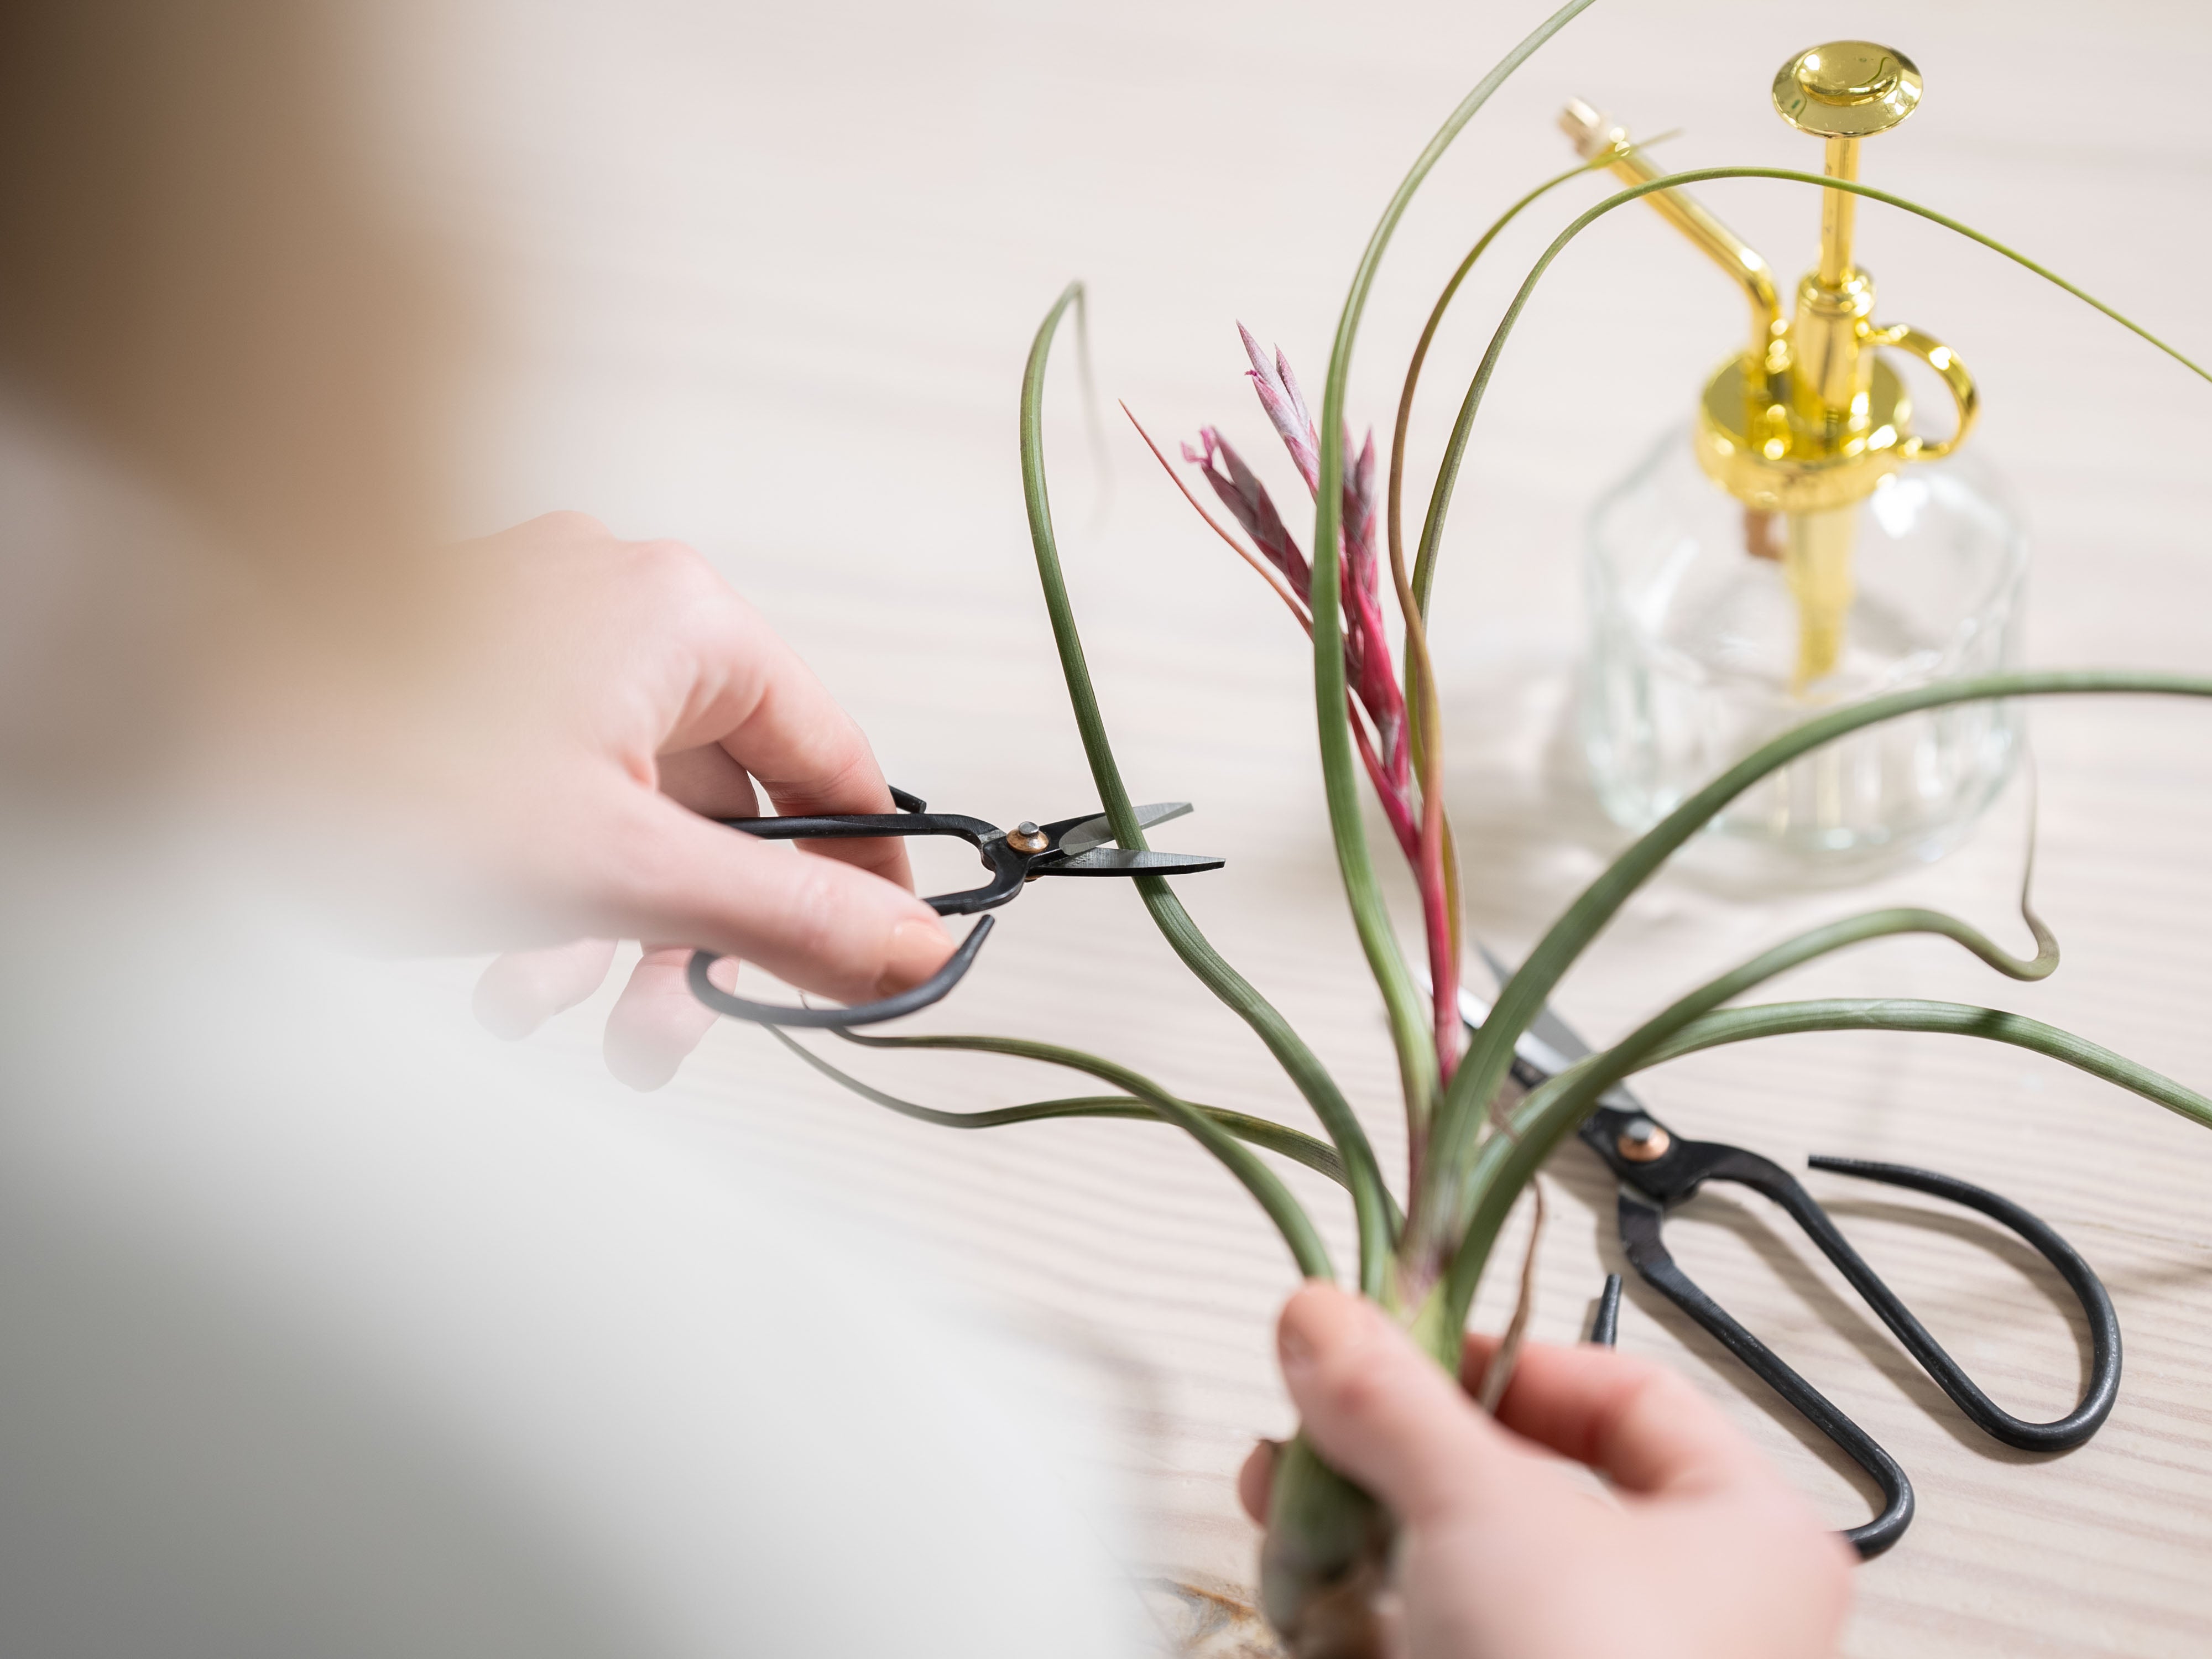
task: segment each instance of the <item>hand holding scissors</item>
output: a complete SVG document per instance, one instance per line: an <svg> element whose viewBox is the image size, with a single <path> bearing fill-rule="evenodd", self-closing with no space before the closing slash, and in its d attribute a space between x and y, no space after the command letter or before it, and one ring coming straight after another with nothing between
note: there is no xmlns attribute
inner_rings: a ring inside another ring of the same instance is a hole
<svg viewBox="0 0 2212 1659"><path fill-rule="evenodd" d="M897 813L721 819L726 826L763 840L845 839L883 836L945 836L965 840L976 848L992 878L981 886L924 899L939 915L969 915L1001 907L1023 891L1028 882L1044 877L1131 878L1194 872L1220 868L1223 858L1118 848L1104 814L1082 816L1042 825L1025 821L1008 830L964 815L928 813L926 801L894 788ZM929 1006L946 995L967 972L995 921L986 914L932 978L896 995L856 1006L816 1008L765 1004L737 997L713 985L708 973L720 956L706 951L694 952L687 969L690 987L706 1006L733 1018L780 1026L847 1028L885 1021ZM1134 809L1140 829L1190 813L1189 803L1158 803Z"/></svg>

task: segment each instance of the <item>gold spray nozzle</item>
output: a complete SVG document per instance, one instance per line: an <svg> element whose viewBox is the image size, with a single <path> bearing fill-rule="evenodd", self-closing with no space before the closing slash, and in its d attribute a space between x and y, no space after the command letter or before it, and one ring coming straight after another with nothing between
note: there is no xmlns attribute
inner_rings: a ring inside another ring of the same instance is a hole
<svg viewBox="0 0 2212 1659"><path fill-rule="evenodd" d="M1779 298L1770 264L1686 191L1668 191L1644 198L1742 288L1750 309L1750 349L1763 359L1785 332ZM1583 160L1594 161L1606 155L1608 170L1628 185L1645 183L1662 176L1662 172L1634 143L1625 128L1610 123L1601 112L1579 100L1570 100L1559 118L1559 125Z"/></svg>

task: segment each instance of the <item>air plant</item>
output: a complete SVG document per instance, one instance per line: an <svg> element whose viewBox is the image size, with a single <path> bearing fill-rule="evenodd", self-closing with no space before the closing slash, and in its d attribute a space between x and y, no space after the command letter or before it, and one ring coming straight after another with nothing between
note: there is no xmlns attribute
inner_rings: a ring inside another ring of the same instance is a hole
<svg viewBox="0 0 2212 1659"><path fill-rule="evenodd" d="M1246 460L1213 427L1182 455L1247 539L1213 518L1158 445L1145 440L1214 531L1257 568L1310 637L1321 763L1336 862L1396 1053L1410 1152L1401 1200L1387 1182L1358 1115L1316 1055L1270 1003L1215 951L1162 878L1133 884L1170 946L1201 982L1251 1026L1318 1116L1328 1141L1272 1121L1193 1103L1118 1062L1060 1046L990 1036L847 1037L872 1048L963 1049L1048 1062L1094 1078L1113 1091L971 1114L921 1108L859 1082L779 1031L775 1035L819 1070L892 1110L966 1128L1073 1115L1161 1120L1183 1127L1222 1162L1268 1213L1303 1275L1334 1279L1337 1270L1308 1213L1259 1152L1285 1156L1328 1175L1347 1189L1358 1230L1357 1284L1455 1375L1469 1308L1510 1211L1607 1088L1640 1070L1714 1046L1811 1030L1943 1031L2047 1054L2211 1127L2212 1099L2069 1032L1996 1008L1917 1000L1841 999L1736 1006L1774 975L1853 945L1908 933L1947 938L2010 979L2040 980L2057 969L2059 949L2023 886L2020 908L2035 951L2016 957L1968 922L1932 909L1899 907L1857 915L1807 932L1677 997L1611 1047L1568 1068L1507 1108L1500 1100L1515 1043L1571 967L1641 885L1733 799L1801 755L1854 731L1920 710L1974 701L2066 694L2212 695L2212 679L2127 670L2013 672L1904 690L1826 713L1770 741L1709 783L1626 849L1563 911L1502 988L1490 1018L1462 1045L1459 872L1441 791L1443 738L1427 644L1428 602L1455 484L1488 382L1529 293L1567 244L1601 217L1650 191L1708 179L1758 177L1850 191L1933 221L2017 262L2106 313L2205 379L2212 375L2114 311L1994 240L1918 204L1869 187L1781 168L1712 167L1620 190L1576 218L1550 243L1504 312L1461 404L1409 569L1400 523L1408 416L1431 339L1469 270L1507 222L1594 162L1548 179L1511 206L1455 270L1424 328L1400 398L1385 489L1372 435L1354 450L1344 414L1349 370L1364 307L1390 237L1425 175L1493 91L1591 0L1568 0L1469 93L1414 162L1369 241L1338 324L1318 415L1310 410L1287 361L1243 334L1254 389L1313 501L1313 529L1303 549ZM1328 1467L1301 1436L1276 1459L1260 1595L1267 1615L1299 1659L1358 1659L1379 1651L1373 1600L1388 1582L1392 1520L1370 1498ZM1031 344L1020 395L1020 460L1036 560L1074 715L1107 817L1121 847L1146 845L1101 717L1062 572L1046 483L1041 410L1048 361L1062 322L1084 298L1072 283L1048 313ZM1358 797L1363 774L1411 871L1425 934L1427 990L1417 981L1386 910ZM1527 1311L1526 1294L1484 1392L1494 1403ZM1404 647L1395 660L1387 616L1395 608Z"/></svg>

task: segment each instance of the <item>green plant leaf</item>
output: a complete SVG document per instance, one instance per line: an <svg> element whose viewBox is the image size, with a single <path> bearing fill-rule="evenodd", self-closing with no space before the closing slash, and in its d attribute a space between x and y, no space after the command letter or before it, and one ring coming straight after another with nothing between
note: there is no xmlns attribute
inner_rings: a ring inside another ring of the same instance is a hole
<svg viewBox="0 0 2212 1659"><path fill-rule="evenodd" d="M1581 1125L1605 1091L1635 1072L1708 1048L1787 1034L1828 1030L1876 1030L1946 1033L1997 1042L2047 1055L2134 1092L2203 1127L2212 1127L2212 1098L2075 1035L2021 1015L1966 1005L1905 1000L1826 1000L1711 1012L1692 1019L1655 1042L1640 1042L1657 1020L1614 1048L1577 1063L1528 1095L1513 1115L1513 1133L1494 1136L1486 1143L1476 1176L1484 1192L1456 1256L1443 1296L1449 1329L1460 1329L1487 1256L1521 1188L1564 1139Z"/></svg>
<svg viewBox="0 0 2212 1659"><path fill-rule="evenodd" d="M1280 1013L1213 949L1164 878L1140 877L1134 884L1155 924L1190 971L1251 1027L1312 1108L1343 1159L1359 1238L1361 1289L1369 1296L1381 1295L1395 1238L1395 1207L1365 1132L1332 1077ZM1042 394L1051 348L1061 319L1072 305L1080 310L1084 289L1079 282L1065 289L1039 327L1025 367L1020 413L1020 446L1024 494L1036 563L1071 704L1102 804L1120 846L1136 850L1147 846L1107 735L1063 575L1049 505L1042 441Z"/></svg>
<svg viewBox="0 0 2212 1659"><path fill-rule="evenodd" d="M2017 1013L1976 1006L1907 999L1836 999L1765 1005L1721 1010L1702 1016L1652 1049L1638 1066L1641 1070L1716 1046L1805 1032L1867 1030L1929 1033L1975 1037L2039 1053L2120 1086L2206 1128L2212 1128L2212 1098L2083 1037Z"/></svg>
<svg viewBox="0 0 2212 1659"><path fill-rule="evenodd" d="M777 1027L765 1028L786 1048L815 1071L861 1097L904 1116L934 1126L961 1129L978 1129L1063 1118L1112 1118L1173 1125L1148 1102L1131 1096L1095 1096L1056 1099L1001 1108L957 1111L927 1107L880 1091L830 1063ZM1223 1109L1187 1102L1241 1140L1290 1158L1343 1186L1346 1180L1340 1158L1327 1142L1272 1121Z"/></svg>
<svg viewBox="0 0 2212 1659"><path fill-rule="evenodd" d="M1547 1000L1562 975L1626 901L1680 846L1743 791L1804 753L1853 731L1911 713L1963 702L2018 696L2072 694L2154 694L2212 697L2212 679L2152 672L2049 670L2002 674L1913 688L1829 712L1771 740L1701 789L1622 853L1562 914L1501 989L1490 1018L1472 1042L1437 1118L1422 1187L1409 1206L1408 1234L1427 1228L1439 1249L1456 1249L1480 1122L1510 1063L1513 1044Z"/></svg>
<svg viewBox="0 0 2212 1659"><path fill-rule="evenodd" d="M1401 527L1403 483L1410 417L1423 367L1443 318L1480 257L1515 217L1555 187L1611 162L1610 150L1556 175L1523 194L1486 228L1449 277L1422 329L1409 363L1399 402L1390 449L1386 514L1389 566L1405 627L1402 679L1407 706L1407 741L1423 802L1422 843L1439 842L1445 910L1449 925L1448 951L1454 962L1462 955L1463 899L1455 834L1442 805L1443 757L1429 734L1440 726L1436 678L1425 626L1430 595L1421 577L1433 569L1408 575ZM1438 1018L1449 1001L1449 991L1438 984Z"/></svg>
<svg viewBox="0 0 2212 1659"><path fill-rule="evenodd" d="M1303 1274L1334 1282L1335 1273L1326 1247L1306 1212L1277 1175L1244 1142L1206 1111L1176 1097L1135 1071L1104 1058L1062 1046L1013 1038L969 1036L866 1036L842 1029L837 1034L857 1045L876 1048L932 1049L994 1054L1058 1066L1093 1076L1146 1103L1158 1115L1188 1132L1245 1187L1275 1224Z"/></svg>
<svg viewBox="0 0 2212 1659"><path fill-rule="evenodd" d="M1408 430L1419 382L1437 331L1468 275L1495 240L1522 211L1557 187L1610 164L1614 157L1610 150L1545 179L1514 202L1485 230L1449 277L1436 301L1417 341L1402 386L1394 428L1388 484L1386 530L1394 562L1403 563L1402 494ZM1432 564L1417 565L1410 581L1417 609L1425 616L1428 611L1433 577ZM1412 664L1407 666L1408 701L1412 703Z"/></svg>
<svg viewBox="0 0 2212 1659"><path fill-rule="evenodd" d="M1905 934L1930 934L1951 939L2001 973L2019 980L2040 980L2054 971L2059 960L2056 941L2032 911L2024 886L2021 907L2036 937L2038 950L2034 957L2014 957L1969 924L1939 911L1903 906L1869 912L1811 929L1764 952L1685 994L1613 1047L1591 1073L1611 1072L1616 1080L1679 1030L1739 995L1792 969L1863 942ZM1461 1230L1443 1291L1447 1314L1462 1322L1487 1261L1490 1245L1517 1195L1519 1184L1534 1178L1536 1164L1522 1168L1511 1159L1486 1158L1479 1150L1457 1212L1443 1224ZM1490 1182L1508 1177L1516 1182L1513 1193L1492 1193ZM1513 1137L1511 1127L1489 1137L1486 1146Z"/></svg>
<svg viewBox="0 0 2212 1659"><path fill-rule="evenodd" d="M1437 1086L1433 1030L1388 917L1369 852L1360 813L1358 773L1346 711L1339 581L1345 407L1352 352L1364 311L1384 252L1419 185L1466 125L1519 65L1593 1L1568 0L1502 59L1461 102L1415 161L1382 216L1359 261L1334 334L1319 422L1320 448L1311 590L1316 714L1324 785L1337 860L1354 923L1384 1005L1398 1058L1408 1119L1419 1138L1431 1115Z"/></svg>

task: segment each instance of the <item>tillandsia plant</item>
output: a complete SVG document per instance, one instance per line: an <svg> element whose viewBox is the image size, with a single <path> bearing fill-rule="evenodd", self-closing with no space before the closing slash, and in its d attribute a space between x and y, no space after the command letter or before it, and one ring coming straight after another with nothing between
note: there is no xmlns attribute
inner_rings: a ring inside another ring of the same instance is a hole
<svg viewBox="0 0 2212 1659"><path fill-rule="evenodd" d="M1401 394L1386 475L1370 435L1354 450L1346 420L1346 385L1364 307L1394 231L1428 172L1500 83L1592 0L1569 0L1483 77L1415 161L1367 244L1339 321L1317 414L1310 409L1287 360L1243 335L1254 389L1313 501L1313 527L1303 548L1244 458L1212 427L1182 454L1237 527L1216 520L1159 446L1146 441L1215 531L1261 572L1310 637L1316 713L1329 822L1345 892L1395 1047L1410 1153L1401 1193L1386 1179L1358 1112L1296 1030L1207 941L1164 880L1146 876L1134 884L1168 944L1199 980L1251 1026L1316 1113L1327 1142L1279 1123L1194 1103L1118 1062L1070 1048L1001 1036L847 1037L872 1048L975 1050L1052 1063L1097 1079L1111 1091L982 1112L948 1112L915 1105L860 1083L777 1031L809 1064L893 1110L956 1127L980 1127L1066 1115L1153 1119L1180 1126L1223 1162L1273 1219L1303 1275L1334 1279L1337 1269L1310 1218L1260 1152L1285 1156L1331 1176L1348 1191L1358 1241L1357 1285L1455 1373L1469 1309L1508 1213L1608 1088L1641 1069L1717 1045L1816 1030L1943 1032L2010 1044L2059 1060L2211 1127L2212 1099L2082 1038L1992 1007L1903 1000L1832 1000L1735 1006L1774 975L1848 946L1900 933L1936 934L2014 980L2040 980L2057 967L2058 946L2023 889L2021 907L2034 952L2016 957L1968 922L1929 908L1892 908L1851 916L1807 932L1677 997L1610 1048L1571 1066L1506 1109L1500 1102L1515 1045L1564 975L1630 897L1735 797L1803 754L1851 732L1920 710L1976 701L2065 694L2212 695L2212 679L2128 670L2014 672L1905 690L1826 713L1767 743L1717 777L1626 850L1558 917L1501 990L1488 1021L1462 1042L1460 874L1442 799L1443 738L1427 637L1429 599L1455 481L1487 384L1530 292L1568 243L1604 215L1656 190L1717 179L1761 178L1851 192L1941 224L2057 283L2209 380L2198 365L2030 259L1928 208L1856 183L1773 167L1714 167L1668 175L1611 194L1559 232L1506 307L1461 404L1409 566L1401 526L1408 416L1432 339L1470 269L1507 222L1596 161L1546 181L1512 205L1453 272L1421 333ZM1261 1575L1263 1610L1300 1659L1358 1659L1380 1651L1375 1601L1388 1583L1393 1522L1369 1497L1327 1467L1301 1436L1276 1460ZM1048 361L1062 321L1083 302L1073 283L1050 308L1030 349L1021 391L1020 460L1036 560L1073 708L1109 823L1124 848L1146 843L1109 740L1064 580L1047 489L1041 413ZM1386 909L1358 797L1364 774L1412 874L1425 933L1426 992L1410 967ZM1494 1403L1510 1364L1511 1329L1484 1389Z"/></svg>

